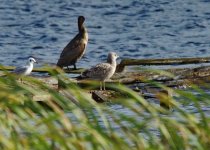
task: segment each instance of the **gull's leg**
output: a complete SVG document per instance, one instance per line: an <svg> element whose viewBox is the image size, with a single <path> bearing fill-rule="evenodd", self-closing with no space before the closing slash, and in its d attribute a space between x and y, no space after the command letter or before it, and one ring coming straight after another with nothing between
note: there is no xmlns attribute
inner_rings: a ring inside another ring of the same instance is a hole
<svg viewBox="0 0 210 150"><path fill-rule="evenodd" d="M105 81L103 82L104 84L104 90L106 90L105 85Z"/></svg>
<svg viewBox="0 0 210 150"><path fill-rule="evenodd" d="M100 90L102 90L102 87L103 83L101 81L100 83Z"/></svg>
<svg viewBox="0 0 210 150"><path fill-rule="evenodd" d="M78 69L76 67L76 62L74 65L74 70Z"/></svg>

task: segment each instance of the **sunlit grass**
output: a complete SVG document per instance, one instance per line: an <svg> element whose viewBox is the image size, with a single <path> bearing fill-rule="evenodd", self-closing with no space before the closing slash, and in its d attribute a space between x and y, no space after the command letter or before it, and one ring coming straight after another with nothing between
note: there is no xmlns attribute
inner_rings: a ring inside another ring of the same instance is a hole
<svg viewBox="0 0 210 150"><path fill-rule="evenodd" d="M0 149L34 149L38 150L49 149L85 149L96 150L100 149L104 150L117 149L121 150L134 149L208 149L210 145L210 138L209 123L210 119L208 115L202 111L202 105L209 106L209 101L210 95L194 85L193 89L200 94L198 98L194 93L187 91L170 89L157 83L151 83L175 94L178 100L174 100L174 98L170 96L170 105L173 106L173 111L165 109L156 104L150 102L146 100L137 93L122 85L116 85L111 88L126 94L126 97L122 97L108 104L99 104L94 101L87 92L71 82L68 78L63 75L56 75L56 72L49 70L62 84L63 88L59 91L49 86L45 83L32 77L23 77L24 84L19 82L15 76L11 75L4 77L0 77L0 141ZM191 113L185 110L182 105L186 105L190 102L197 109L197 113ZM47 99L41 102L35 101L34 98L37 94L48 95ZM119 105L124 111L118 110L112 105Z"/></svg>

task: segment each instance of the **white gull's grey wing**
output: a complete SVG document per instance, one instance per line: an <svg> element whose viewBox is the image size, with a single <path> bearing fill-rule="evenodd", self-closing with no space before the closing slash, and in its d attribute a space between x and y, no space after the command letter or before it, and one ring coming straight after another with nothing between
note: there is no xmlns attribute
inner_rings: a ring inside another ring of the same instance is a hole
<svg viewBox="0 0 210 150"><path fill-rule="evenodd" d="M13 73L18 74L25 74L28 68L28 66L23 66L15 68L15 71L14 69Z"/></svg>
<svg viewBox="0 0 210 150"><path fill-rule="evenodd" d="M28 75L30 74L33 69L33 63L36 63L36 60L34 58L30 57L28 60L27 64L25 66L21 66L14 69L13 73L17 74Z"/></svg>

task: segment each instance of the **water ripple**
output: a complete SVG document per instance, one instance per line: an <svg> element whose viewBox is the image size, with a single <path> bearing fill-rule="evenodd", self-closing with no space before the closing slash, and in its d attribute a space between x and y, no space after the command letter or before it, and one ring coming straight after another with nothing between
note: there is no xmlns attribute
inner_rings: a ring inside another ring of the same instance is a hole
<svg viewBox="0 0 210 150"><path fill-rule="evenodd" d="M100 61L105 60L106 56L109 51L116 51L121 57L142 58L177 57L189 57L206 56L210 51L210 46L209 42L210 36L210 8L209 10L210 0L193 1L189 0L159 0L155 1L151 0L143 1L136 0L130 1L105 1L99 0L97 1L89 0L81 2L77 2L70 0L55 0L53 4L50 0L40 1L20 1L11 0L7 1L2 1L0 8L0 51L1 53L0 62L5 65L15 65L23 63L20 58L27 58L30 54L46 62L56 63L62 49L77 33L77 17L82 14L87 18L85 23L88 29L89 35L89 41L86 53L86 58L81 60L77 66L88 67Z"/></svg>

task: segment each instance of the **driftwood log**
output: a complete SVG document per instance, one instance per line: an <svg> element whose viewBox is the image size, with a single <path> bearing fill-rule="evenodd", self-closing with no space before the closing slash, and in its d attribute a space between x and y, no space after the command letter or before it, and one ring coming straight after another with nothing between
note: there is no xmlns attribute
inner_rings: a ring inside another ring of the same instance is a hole
<svg viewBox="0 0 210 150"><path fill-rule="evenodd" d="M171 108L169 99L171 94L168 94L168 92L161 88L156 86L150 82L154 82L163 84L167 87L174 88L184 88L189 87L194 84L200 86L204 86L210 82L210 66L203 66L205 67L187 68L178 68L155 71L151 70L145 70L145 69L133 72L128 72L116 73L112 78L112 80L108 81L107 86L108 91L99 91L99 83L94 83L94 86L89 86L94 82L89 80L84 80L68 79L67 82L62 81L58 81L54 78L52 81L51 77L43 78L39 80L48 81L48 84L52 84L56 86L60 89L65 89L65 84L76 84L82 88L87 89L91 91L92 97L95 101L100 102L108 102L112 101L116 99L125 98L124 94L118 91L114 91L112 87L113 84L124 84L136 92L141 96L145 98L152 98L159 99L161 106L168 109Z"/></svg>
<svg viewBox="0 0 210 150"><path fill-rule="evenodd" d="M124 70L125 66L143 65L175 65L192 64L209 63L210 61L210 57L203 57L201 58L176 58L170 59L172 58L166 59L168 58L162 59L123 59L117 67L117 72L122 72Z"/></svg>
<svg viewBox="0 0 210 150"><path fill-rule="evenodd" d="M168 87L177 88L189 87L194 84L201 86L210 83L210 66L197 67L191 68L175 68L160 70L144 69L144 68L137 70L131 70L128 72L122 72L125 66L142 65L172 65L183 64L210 63L210 57L205 57L203 58L187 58L165 59L142 59L138 60L132 59L126 59L122 60L118 66L118 70L115 74L110 81L108 81L106 85L109 90L105 91L98 91L99 85L93 86L96 88L92 92L92 98L98 102L109 101L116 95L120 96L119 92L115 91L110 91L113 87L108 85L119 84L124 84L140 94L142 96L146 98L157 98L161 97L162 93L166 94L168 92L155 86L151 82L155 82L163 84ZM51 86L55 89L60 89L64 88L66 82L61 81L57 81L57 79L50 76L46 77L37 77L41 80ZM85 80L78 80L75 78L71 78L73 79L66 81L71 83L76 84L83 88L88 88L92 81ZM49 67L45 67L41 68L34 68L33 72L45 73L49 71ZM72 74L80 74L86 69L82 69L75 70L64 70L64 72ZM9 71L14 69L14 67L8 66L1 66L0 70L4 70ZM40 100L43 98L35 95L35 100ZM46 96L42 99L48 99L48 95L44 95ZM162 101L160 104L164 106L165 105ZM167 104L166 107L170 107ZM93 90L92 88L88 90Z"/></svg>
<svg viewBox="0 0 210 150"><path fill-rule="evenodd" d="M49 73L50 70L52 70L52 68L57 69L59 69L54 66L49 66L47 67L35 68L34 67L33 72L44 73ZM63 71L66 73L77 74L81 74L81 72L82 72L86 69L81 68L77 68L77 70L75 70L71 68L72 69L64 69ZM0 70L3 71L11 71L15 69L15 67L13 66L0 66Z"/></svg>
<svg viewBox="0 0 210 150"><path fill-rule="evenodd" d="M172 58L154 59L124 59L118 64L116 72L121 72L124 70L125 66L145 65L175 65L192 64L197 64L206 63L210 63L210 57L202 57L198 58ZM49 67L35 68L34 67L33 72L37 72L44 73L49 72L49 68L57 68L54 66L47 66ZM86 69L83 68L78 68L77 70L71 69L64 69L63 71L67 73L80 74ZM11 66L0 66L0 70L5 70L9 71L14 70L15 67Z"/></svg>

